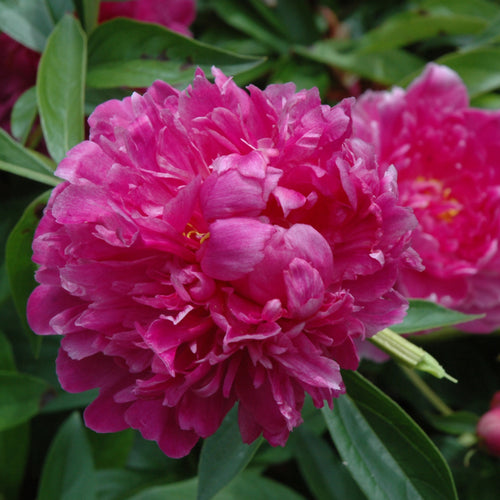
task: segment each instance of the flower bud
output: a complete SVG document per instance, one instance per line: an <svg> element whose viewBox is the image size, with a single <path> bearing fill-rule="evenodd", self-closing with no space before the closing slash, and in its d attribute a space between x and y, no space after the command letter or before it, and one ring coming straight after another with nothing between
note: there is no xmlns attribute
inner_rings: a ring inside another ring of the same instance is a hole
<svg viewBox="0 0 500 500"><path fill-rule="evenodd" d="M480 441L487 450L493 455L500 457L500 406L497 406L485 413L480 419L477 426L476 431Z"/></svg>
<svg viewBox="0 0 500 500"><path fill-rule="evenodd" d="M446 372L439 362L424 350L412 343L404 337L387 328L370 338L370 341L379 348L391 356L395 360L412 369L415 369L429 373L437 378L445 378L455 383L458 381L446 373Z"/></svg>

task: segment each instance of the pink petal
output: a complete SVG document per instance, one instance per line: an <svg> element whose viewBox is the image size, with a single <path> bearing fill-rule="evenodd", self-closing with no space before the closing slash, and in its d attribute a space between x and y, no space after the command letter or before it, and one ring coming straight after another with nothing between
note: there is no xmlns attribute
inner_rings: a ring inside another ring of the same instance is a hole
<svg viewBox="0 0 500 500"><path fill-rule="evenodd" d="M264 256L264 249L274 230L271 226L253 219L243 218L233 218L216 221L209 226L210 237L202 249L201 260L201 269L209 276L215 279L228 281L235 280L251 272L258 263Z"/></svg>

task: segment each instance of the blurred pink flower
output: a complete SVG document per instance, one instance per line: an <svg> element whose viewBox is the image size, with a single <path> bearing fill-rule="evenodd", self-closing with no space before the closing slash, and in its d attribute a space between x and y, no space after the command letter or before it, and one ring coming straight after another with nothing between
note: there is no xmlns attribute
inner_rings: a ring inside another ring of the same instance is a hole
<svg viewBox="0 0 500 500"><path fill-rule="evenodd" d="M493 455L500 457L500 391L497 391L493 397L490 404L490 410L481 417L477 425L476 431L482 445Z"/></svg>
<svg viewBox="0 0 500 500"><path fill-rule="evenodd" d="M415 217L398 204L394 168L378 168L365 143L351 138L350 100L333 107L321 105L317 90L295 92L294 84L274 85L262 91L251 85L246 93L215 68L213 85L198 70L192 86L181 92L158 80L145 94L104 103L90 116L90 139L71 150L56 172L67 181L55 189L37 231L33 247L39 285L30 297L28 309L29 322L37 334L63 334L56 370L63 387L72 393L100 386L100 395L84 412L87 425L99 432L117 431L130 426L140 430L145 438L156 440L167 456L185 456L199 439L213 434L230 408L238 401L241 434L247 444L262 434L273 445L284 444L290 431L300 423L305 391L319 408L344 391L339 368L356 369L359 361L352 339L367 337L403 318L407 303L393 288L400 265L414 265L416 256L408 247Z"/></svg>
<svg viewBox="0 0 500 500"><path fill-rule="evenodd" d="M466 88L456 73L444 66L429 64L423 73L405 90L397 87L390 91L367 92L359 99L353 111L355 134L374 145L379 161L385 166L393 164L398 169L398 183L402 204L412 208L419 222L419 227L414 236L413 246L420 255L426 269L421 273L408 268L402 272L398 289L408 297L417 297L436 301L447 307L473 314L486 312L486 318L461 325L462 330L480 333L490 332L500 326L500 112L469 108Z"/></svg>
<svg viewBox="0 0 500 500"><path fill-rule="evenodd" d="M99 21L103 22L116 17L125 17L147 22L160 24L172 30L188 36L191 34L188 28L190 24L194 21L196 9L196 0L131 0L122 2L105 1L100 3Z"/></svg>
<svg viewBox="0 0 500 500"><path fill-rule="evenodd" d="M0 33L0 52L2 55L0 67L0 127L10 133L10 118L12 109L15 103L22 93L32 87L36 82L36 73L40 55L36 52L20 44L4 33Z"/></svg>

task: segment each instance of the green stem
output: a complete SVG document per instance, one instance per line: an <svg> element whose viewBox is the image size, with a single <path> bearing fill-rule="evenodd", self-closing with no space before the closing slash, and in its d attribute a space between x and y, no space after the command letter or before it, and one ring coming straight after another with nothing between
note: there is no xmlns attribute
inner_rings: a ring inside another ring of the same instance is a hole
<svg viewBox="0 0 500 500"><path fill-rule="evenodd" d="M439 411L442 415L447 416L453 413L453 410L445 404L442 400L427 384L418 374L415 370L406 367L401 365L401 368L407 376L411 381L434 407L435 409Z"/></svg>

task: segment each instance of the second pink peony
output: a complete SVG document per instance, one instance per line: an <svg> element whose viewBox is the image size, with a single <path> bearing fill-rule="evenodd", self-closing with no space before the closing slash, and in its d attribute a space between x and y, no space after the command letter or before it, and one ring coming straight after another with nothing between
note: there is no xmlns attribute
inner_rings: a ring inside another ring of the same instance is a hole
<svg viewBox="0 0 500 500"><path fill-rule="evenodd" d="M388 91L368 91L357 101L353 115L356 135L373 144L378 160L384 165L394 165L398 171L398 182L402 203L413 209L419 222L413 243L425 266L425 272L420 272L407 268L402 273L398 287L407 296L433 300L447 307L471 314L485 314L484 318L460 325L463 330L478 333L487 333L500 328L500 112L470 108L466 87L455 72L444 66L429 64L423 73L405 90L398 88Z"/></svg>

